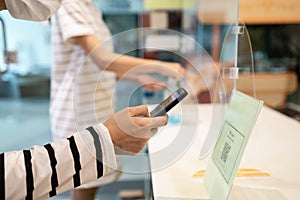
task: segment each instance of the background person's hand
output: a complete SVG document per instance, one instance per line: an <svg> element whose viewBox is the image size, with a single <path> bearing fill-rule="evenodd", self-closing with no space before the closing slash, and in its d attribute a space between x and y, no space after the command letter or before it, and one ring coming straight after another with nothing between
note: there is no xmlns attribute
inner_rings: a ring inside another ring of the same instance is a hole
<svg viewBox="0 0 300 200"><path fill-rule="evenodd" d="M167 85L167 83L166 82L162 82L156 79L152 76L149 74L134 74L131 79L133 81L137 83L141 86L147 91L155 91L160 90L166 87Z"/></svg>
<svg viewBox="0 0 300 200"><path fill-rule="evenodd" d="M148 71L153 72L159 73L168 77L171 77L177 81L182 79L183 78L184 78L186 70L182 66L180 63L174 62L169 62L155 61L157 62L150 63L150 64L146 66Z"/></svg>
<svg viewBox="0 0 300 200"><path fill-rule="evenodd" d="M173 76L173 78L177 79L175 80L180 80L181 78L185 76L185 70L186 72L185 68L183 68L181 64L177 63L167 62L165 66L168 68L169 67L171 69L176 71L177 73L178 71L179 76ZM162 73L164 73L163 71Z"/></svg>
<svg viewBox="0 0 300 200"><path fill-rule="evenodd" d="M167 116L158 117L152 118L149 117L148 107L144 105L140 106L130 107L124 109L115 114L103 123L108 129L117 154L135 154L139 153L143 149L144 149L147 142L157 131L158 128L167 124L168 118Z"/></svg>

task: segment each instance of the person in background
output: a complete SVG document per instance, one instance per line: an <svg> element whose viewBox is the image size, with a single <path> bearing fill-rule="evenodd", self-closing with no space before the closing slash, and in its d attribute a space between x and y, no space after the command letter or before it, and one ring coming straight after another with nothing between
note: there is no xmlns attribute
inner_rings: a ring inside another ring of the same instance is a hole
<svg viewBox="0 0 300 200"><path fill-rule="evenodd" d="M68 138L57 141L41 146L35 146L28 150L4 152L0 154L0 199L44 199L58 194L111 173L111 169L116 168L116 159L115 153L125 152L135 155L144 148L147 141L157 132L157 128L164 126L167 122L167 116L150 118L147 106L143 105L124 109L115 114L102 123L97 123L92 126L88 125L86 129L79 132L75 132ZM60 6L60 0L0 0L0 11L6 9L16 18L37 21L44 20Z"/></svg>
<svg viewBox="0 0 300 200"><path fill-rule="evenodd" d="M145 75L127 75L134 71L135 73L144 72L158 72L178 79L183 77L184 70L179 63L164 62L121 55L113 52L113 46L111 40L111 35L109 30L102 18L102 14L92 0L63 0L62 5L51 17L53 61L51 80L51 99L50 110L51 128L54 140L69 137L71 133L77 130L81 131L89 124L107 119L114 111L114 102L112 99L116 79L125 77L130 80L137 82L148 90L152 90L161 88L159 84ZM116 178L104 177L96 182L92 183L72 191L72 199L94 199L98 186L105 184ZM96 110L95 116L89 114L94 112Z"/></svg>

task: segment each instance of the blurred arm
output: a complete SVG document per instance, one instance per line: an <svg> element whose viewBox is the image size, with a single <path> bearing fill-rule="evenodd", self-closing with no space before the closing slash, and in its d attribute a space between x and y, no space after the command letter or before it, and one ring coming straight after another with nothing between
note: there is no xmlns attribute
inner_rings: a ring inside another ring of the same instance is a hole
<svg viewBox="0 0 300 200"><path fill-rule="evenodd" d="M149 59L145 59L128 56L115 53L108 51L103 47L101 45L99 41L96 36L91 35L83 36L74 37L73 40L76 44L80 45L86 52L87 56L89 53L94 62L98 65L100 69L114 71L117 75L117 77L121 77L128 72L132 70L137 73L140 72L153 72L160 73L164 75L171 76L178 80L182 78L184 74L185 70L181 66L179 63L165 62Z"/></svg>

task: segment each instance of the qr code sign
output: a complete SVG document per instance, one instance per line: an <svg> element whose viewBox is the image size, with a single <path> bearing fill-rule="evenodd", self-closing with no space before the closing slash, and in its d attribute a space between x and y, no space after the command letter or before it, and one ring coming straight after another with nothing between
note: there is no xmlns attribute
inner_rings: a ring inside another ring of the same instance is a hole
<svg viewBox="0 0 300 200"><path fill-rule="evenodd" d="M221 160L225 163L226 163L227 159L231 149L231 145L229 143L225 142L222 152L221 156L220 157Z"/></svg>

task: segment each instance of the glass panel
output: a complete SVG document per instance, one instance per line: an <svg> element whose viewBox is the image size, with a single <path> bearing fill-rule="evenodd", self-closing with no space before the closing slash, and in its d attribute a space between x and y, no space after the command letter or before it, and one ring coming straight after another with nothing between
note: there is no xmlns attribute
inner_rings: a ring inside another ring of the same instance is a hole
<svg viewBox="0 0 300 200"><path fill-rule="evenodd" d="M223 120L226 107L235 84L240 75L239 59L239 43L244 39L244 26L239 26L238 21L238 15L239 1L237 0L224 1L220 0L199 0L198 9L198 19L199 25L198 30L203 32L198 39L199 43L209 52L211 58L217 67L217 75L214 84L214 90L210 90L212 98L212 103L215 103L211 124L211 128L207 134L206 139L201 149L200 158L206 157L210 152L214 145L219 134L220 127ZM240 71L245 71L244 69Z"/></svg>
<svg viewBox="0 0 300 200"><path fill-rule="evenodd" d="M254 67L253 59L252 48L249 35L246 27L243 23L239 23L239 25L234 24L230 25L225 36L222 47L220 58L220 72L222 75L222 83L224 84L225 90L223 94L224 101L228 102L230 98L232 90L237 89L242 91L250 95L255 97Z"/></svg>

